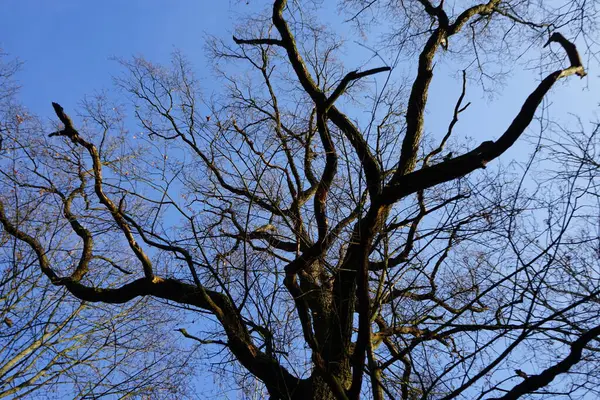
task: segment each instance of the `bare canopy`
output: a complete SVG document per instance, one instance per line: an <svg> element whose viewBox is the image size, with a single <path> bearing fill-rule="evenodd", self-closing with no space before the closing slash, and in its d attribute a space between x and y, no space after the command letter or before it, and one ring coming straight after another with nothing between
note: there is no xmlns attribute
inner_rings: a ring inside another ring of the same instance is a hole
<svg viewBox="0 0 600 400"><path fill-rule="evenodd" d="M563 36L577 22L533 2L491 0L487 2L373 1L351 0L342 3L361 34L374 22L390 28L380 51L371 49L378 64L345 70L338 56L342 45L318 22L318 4L275 0L266 18L255 16L230 39L209 39L208 47L224 89L209 101L201 97L199 85L183 55L175 54L171 68L155 65L141 58L121 62L128 72L116 81L133 101L132 111L138 126L134 142L119 109L100 99L85 103L82 118L52 102L60 126L23 144L15 135L4 136L4 148L21 155L15 159L4 154L2 188L14 187L21 199L17 202L0 195L0 221L6 234L26 245L49 282L81 300L94 303L124 304L145 296L165 301L165 306L202 315L202 323L178 329L182 336L226 359L222 368L240 372L239 387L275 399L431 399L478 398L515 399L527 394L589 393L595 376L589 373L583 383L568 373L575 364L593 366L600 315L593 230L584 217L594 203L593 165L585 155L591 144L564 147L544 131L519 176L494 161L523 140L556 83L587 75L574 43ZM502 127L483 127L470 141L454 132L467 108L469 77L487 79L483 53L495 51L480 41L509 40L514 31L537 39L526 52L540 54L544 39L560 44L552 65L523 98L510 98L521 107ZM428 108L436 61L442 57L465 64L447 128L433 133L427 118L442 121L445 114ZM386 50L414 59L408 85L393 81L399 71L384 62ZM540 164L536 179L552 170L555 162L565 169L543 183L529 177ZM54 233L36 234L36 226L51 222L56 226ZM561 356L546 357L550 347ZM72 250L66 257L62 245Z"/></svg>

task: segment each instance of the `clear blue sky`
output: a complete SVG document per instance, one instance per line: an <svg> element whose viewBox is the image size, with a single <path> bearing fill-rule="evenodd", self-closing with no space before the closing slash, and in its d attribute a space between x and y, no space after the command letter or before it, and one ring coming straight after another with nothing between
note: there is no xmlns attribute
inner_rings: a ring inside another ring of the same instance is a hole
<svg viewBox="0 0 600 400"><path fill-rule="evenodd" d="M155 62L168 62L170 53L177 48L189 58L199 77L210 78L203 50L203 38L208 34L229 38L238 17L250 11L267 6L272 2L252 0L247 2L229 1L208 2L189 0L161 1L157 0L99 1L64 0L57 1L35 0L4 0L3 5L3 22L0 26L0 49L26 62L18 78L22 86L21 101L35 113L52 117L51 101L57 101L71 111L85 95L111 86L111 77L119 72L119 65L110 58L141 55ZM472 85L467 99L473 102L471 110L463 115L461 130L473 130L470 136L498 135L520 106L526 95L539 80L534 70L528 73L520 73L508 80L503 92L518 96L509 98L501 94L491 102ZM589 65L589 78L580 82L572 78L554 90L551 100L561 105L563 115L571 112L590 116L598 103L598 75ZM458 82L449 79L447 72L438 66L430 98L430 110L436 110L438 105L444 105L442 115L450 116L452 106L448 102L457 98ZM352 60L353 51L345 53L348 61L347 69L353 69L361 65L363 60ZM208 92L218 89L210 86L211 78L203 81ZM343 35L352 40L352 34L346 30ZM482 133L481 127L490 127L488 133ZM410 70L412 65L404 66Z"/></svg>
<svg viewBox="0 0 600 400"><path fill-rule="evenodd" d="M107 0L103 1L81 0L4 0L2 4L3 17L0 26L0 47L12 57L17 57L24 62L24 67L17 77L22 86L20 99L32 112L50 118L54 117L50 102L57 101L71 114L84 96L112 86L112 76L119 73L120 67L110 58L142 55L154 62L168 63L171 52L177 49L187 56L201 79L211 77L204 54L203 38L208 34L229 38L238 16L250 10L264 7L271 2L252 0L248 2L181 0ZM496 138L506 127L521 105L525 97L539 81L536 71L517 73L508 80L503 92L492 100L483 96L477 87L471 87L466 100L474 103L463 116L459 128L463 134L476 138L477 142ZM567 114L574 113L581 115L584 123L594 119L594 111L598 105L600 92L597 69L588 66L589 78L582 80L573 77L553 90L549 100L559 107L560 120L574 122ZM432 118L429 127L447 126L458 91L459 82L448 79L449 71L439 68L432 87L430 110L437 110L440 106L442 118ZM362 60L353 60L351 52L346 52L349 70L362 65ZM208 93L219 89L209 78L203 83ZM403 69L414 69L410 62Z"/></svg>
<svg viewBox="0 0 600 400"><path fill-rule="evenodd" d="M118 65L111 57L129 57L133 55L142 55L155 62L168 62L170 53L176 49L182 50L197 68L200 76L206 63L203 57L203 38L205 33L224 35L231 30L236 8L246 11L243 3L237 6L226 1L207 2L186 0L166 1L151 0L103 1L62 0L57 1L35 0L8 0L3 2L3 21L0 27L0 48L25 62L23 70L18 76L22 85L21 100L34 112L50 116L52 112L50 101L58 101L69 111L86 95L111 85L111 76L119 71Z"/></svg>

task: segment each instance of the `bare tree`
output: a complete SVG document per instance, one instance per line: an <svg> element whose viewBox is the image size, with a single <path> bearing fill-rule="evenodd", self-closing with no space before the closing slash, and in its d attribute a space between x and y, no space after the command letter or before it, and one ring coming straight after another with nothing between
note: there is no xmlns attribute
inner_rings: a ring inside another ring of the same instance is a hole
<svg viewBox="0 0 600 400"><path fill-rule="evenodd" d="M67 291L52 285L39 267L38 259L28 246L3 230L0 236L0 265L2 269L0 286L0 398L83 398L100 398L122 396L141 398L181 398L187 395L187 379L191 364L189 352L174 343L173 334L165 331L178 321L165 313L161 306L150 299L137 299L121 308L106 304L94 304L75 298ZM36 191L21 180L24 171L18 171L19 157L28 154L33 157L40 150L34 147L36 143L20 146L30 132L37 134L41 128L40 123L15 101L16 87L12 80L19 63L0 63L1 78L0 97L2 115L3 161L2 175L4 198L20 206L16 216L34 224L36 238L46 238L64 263L73 258L78 250L72 242L60 240L60 232L66 227L57 219L64 216L44 216L44 209L38 209L33 198L20 197L19 184L24 183L39 199L47 195L41 186ZM110 266L113 260L94 255L100 262ZM63 157L57 153L53 153L51 157ZM48 148L41 151L47 155Z"/></svg>
<svg viewBox="0 0 600 400"><path fill-rule="evenodd" d="M80 118L74 121L58 103L52 103L60 124L48 132L6 137L11 154L3 153L3 189L0 204L0 220L6 234L29 248L39 268L54 285L89 303L128 304L147 297L166 300L165 307L190 307L204 318L179 332L223 358L217 367L233 374L239 388L276 399L384 399L518 398L532 393L548 398L581 396L597 390L598 280L597 232L597 162L586 141L591 135L548 135L550 108L541 105L557 81L577 82L587 74L572 37L591 35L595 4L543 5L539 3L491 0L485 3L412 1L347 1L342 3L362 34L367 35L370 21L390 28L371 63L348 72L341 61L342 42L318 22L318 4L275 0L267 17L252 16L231 40L213 39L208 46L224 90L207 100L183 55L174 54L172 66L160 66L140 58L122 62L127 72L116 81L132 100L138 128L129 131L124 106L114 105L101 97L84 102ZM500 128L478 131L479 145L455 133L459 119L468 108L468 87L474 78L488 91L490 82L509 75L501 67L528 54L539 54L547 40L553 52L544 61L542 77L522 101L521 109ZM465 65L458 74L461 83L441 134L426 131L428 96L438 58L454 58ZM533 139L529 157L520 161L521 172L498 166L494 161L526 138ZM413 56L417 73L398 79L391 63L383 63L385 50L399 57ZM539 133L530 128L538 110Z"/></svg>

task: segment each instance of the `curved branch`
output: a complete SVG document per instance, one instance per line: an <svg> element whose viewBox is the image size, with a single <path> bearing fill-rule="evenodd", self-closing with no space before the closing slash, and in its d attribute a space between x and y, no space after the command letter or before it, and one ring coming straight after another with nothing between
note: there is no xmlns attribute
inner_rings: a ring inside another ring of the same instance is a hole
<svg viewBox="0 0 600 400"><path fill-rule="evenodd" d="M83 139L73 125L71 120L59 104L53 102L52 105L57 116L65 126L63 130L52 133L48 136L65 136L77 145L84 147L88 152L92 160L93 164L94 188L99 201L107 208L114 220L125 236L130 247L136 256L140 261L147 279L153 279L153 271L152 264L149 258L136 241L129 226L125 220L120 209L104 192L103 188L102 165L99 153L95 145Z"/></svg>
<svg viewBox="0 0 600 400"><path fill-rule="evenodd" d="M487 163L498 157L511 147L522 134L531 122L539 105L547 93L559 79L575 74L580 71L582 67L572 67L562 70L556 71L547 76L528 97L517 115L507 129L498 140L483 142L475 149L460 156L429 167L425 167L402 177L385 189L382 195L382 203L391 205L400 199L418 191L461 177L477 169L485 167Z"/></svg>
<svg viewBox="0 0 600 400"><path fill-rule="evenodd" d="M587 331L575 341L571 345L569 354L562 360L556 364L546 369L538 375L531 375L518 385L501 397L490 399L488 400L515 400L526 394L535 392L537 390L544 387L549 384L559 375L567 372L576 364L581 360L583 350L589 342L600 336L600 325L599 325Z"/></svg>

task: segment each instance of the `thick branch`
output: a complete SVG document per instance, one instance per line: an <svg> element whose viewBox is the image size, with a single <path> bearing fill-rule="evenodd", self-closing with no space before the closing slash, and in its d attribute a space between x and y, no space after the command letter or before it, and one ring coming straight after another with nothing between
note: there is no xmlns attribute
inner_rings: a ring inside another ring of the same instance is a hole
<svg viewBox="0 0 600 400"><path fill-rule="evenodd" d="M283 16L283 12L288 0L275 0L273 8L273 22L275 26L282 38L281 41L283 46L287 52L289 60L302 86L307 93L317 105L321 105L325 103L325 96L320 90L316 83L310 75L300 54L297 48L295 40Z"/></svg>
<svg viewBox="0 0 600 400"><path fill-rule="evenodd" d="M449 26L449 20L447 14L443 9L443 5L444 1L442 0L439 5L440 6L435 7L429 0L418 0L424 7L426 12L431 16L437 19L440 26L445 29Z"/></svg>
<svg viewBox="0 0 600 400"><path fill-rule="evenodd" d="M303 60L297 48L295 40L283 16L283 10L288 0L276 0L273 9L273 22L282 37L283 46L286 50L290 62L303 88L312 99L318 108L323 107L327 104L327 100L326 96L320 89L309 73ZM371 152L368 145L358 130L347 117L334 106L332 101L327 112L327 117L339 128L350 141L358 156L361 161L365 174L369 191L373 195L380 193L381 187L381 169L376 159ZM376 69L363 72L369 74L380 72Z"/></svg>
<svg viewBox="0 0 600 400"><path fill-rule="evenodd" d="M581 69L575 73L582 78L587 75L585 71L579 54L577 50L575 45L558 32L554 32L551 36L548 41L543 47L547 47L551 42L556 42L560 44L566 52L572 67L580 68Z"/></svg>
<svg viewBox="0 0 600 400"><path fill-rule="evenodd" d="M114 220L125 236L130 247L136 256L141 262L146 278L151 279L153 278L152 264L149 258L142 249L134 238L130 228L123 216L120 210L108 196L104 192L103 188L102 165L98 151L96 147L82 138L74 127L71 120L64 112L63 108L58 104L53 102L52 105L56 114L61 121L65 126L64 130L50 134L50 136L66 136L74 143L83 147L88 151L93 163L94 187L99 200L109 211Z"/></svg>
<svg viewBox="0 0 600 400"><path fill-rule="evenodd" d="M391 71L391 68L386 66L367 70L362 72L356 71L352 71L345 75L329 98L326 101L324 108L326 112L343 93L351 82L362 78L368 76L387 71Z"/></svg>
<svg viewBox="0 0 600 400"><path fill-rule="evenodd" d="M525 130L532 120L539 105L546 94L559 79L572 75L580 71L582 67L573 67L563 70L559 70L547 76L529 96L523 105L520 111L508 128L497 141L486 141L475 149L458 157L443 162L430 167L426 167L404 176L385 189L382 195L382 203L391 204L406 196L416 192L463 176L479 168L483 168L488 163L501 155L512 146Z"/></svg>
<svg viewBox="0 0 600 400"><path fill-rule="evenodd" d="M433 77L433 58L438 47L445 35L444 31L438 27L430 37L419 57L418 71L410 93L406 115L406 133L402 145L398 169L394 174L391 182L394 183L403 176L411 172L415 167L418 154L418 147L420 143L423 131L425 107L426 107L429 86Z"/></svg>
<svg viewBox="0 0 600 400"><path fill-rule="evenodd" d="M460 14L456 19L454 23L449 26L448 33L449 36L454 34L460 31L466 22L476 15L488 15L493 12L495 8L500 4L501 0L492 0L485 4L480 4L469 8Z"/></svg>
<svg viewBox="0 0 600 400"><path fill-rule="evenodd" d="M583 350L589 342L600 336L600 325L587 331L579 338L571 344L569 354L562 360L553 366L548 368L539 374L530 376L503 396L492 400L515 400L526 394L535 392L537 390L544 387L549 384L559 375L567 372L576 364L581 361Z"/></svg>
<svg viewBox="0 0 600 400"><path fill-rule="evenodd" d="M242 45L246 44L247 45L272 45L283 46L283 42L281 40L277 39L270 38L248 39L242 39L238 38L235 36L233 36L233 39L236 44Z"/></svg>
<svg viewBox="0 0 600 400"><path fill-rule="evenodd" d="M406 114L406 134L402 144L399 165L391 181L392 185L396 185L401 177L413 171L415 167L424 124L424 116L429 86L433 76L433 61L437 48L451 36L459 32L465 23L474 15L490 13L500 0L494 0L487 3L472 7L461 13L453 25L449 25L448 18L441 6L435 8L429 1L420 0L429 14L436 17L439 23L438 28L432 33L419 57L418 72L412 87Z"/></svg>
<svg viewBox="0 0 600 400"><path fill-rule="evenodd" d="M326 203L329 190L337 171L337 163L338 157L328 128L325 114L318 108L317 115L317 128L324 148L326 153L326 163L320 180L318 184L314 199L315 218L317 222L319 239L319 243L324 240L328 229L328 221L326 213Z"/></svg>

